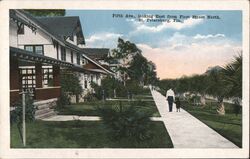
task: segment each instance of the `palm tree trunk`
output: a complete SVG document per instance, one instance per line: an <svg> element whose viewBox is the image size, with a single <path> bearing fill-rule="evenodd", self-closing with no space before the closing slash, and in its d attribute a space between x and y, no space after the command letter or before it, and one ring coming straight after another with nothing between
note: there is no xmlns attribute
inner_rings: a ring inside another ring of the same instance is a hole
<svg viewBox="0 0 250 159"><path fill-rule="evenodd" d="M200 101L202 106L205 106L206 104L205 94L202 94L201 97L201 101Z"/></svg>
<svg viewBox="0 0 250 159"><path fill-rule="evenodd" d="M114 91L114 98L116 98L116 89L112 90Z"/></svg>
<svg viewBox="0 0 250 159"><path fill-rule="evenodd" d="M223 101L223 97L218 97L218 104L217 111L219 115L225 115L225 109Z"/></svg>
<svg viewBox="0 0 250 159"><path fill-rule="evenodd" d="M74 95L76 96L76 103L79 103L79 95L78 94Z"/></svg>

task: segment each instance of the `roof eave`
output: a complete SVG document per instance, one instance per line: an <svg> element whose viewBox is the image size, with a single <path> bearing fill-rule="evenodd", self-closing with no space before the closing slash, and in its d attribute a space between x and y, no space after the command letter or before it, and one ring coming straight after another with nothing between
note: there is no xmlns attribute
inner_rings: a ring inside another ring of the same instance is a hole
<svg viewBox="0 0 250 159"><path fill-rule="evenodd" d="M36 25L38 29L39 29L47 34L52 37L52 38L57 40L60 45L65 46L64 42L55 36L40 25L39 22L34 21L32 16L32 19L30 14L30 17L27 16L27 14L29 14L24 11L19 10L15 10L16 12L17 13L22 16L24 17L18 17L21 18L27 18L22 20L27 21L30 23L32 23Z"/></svg>

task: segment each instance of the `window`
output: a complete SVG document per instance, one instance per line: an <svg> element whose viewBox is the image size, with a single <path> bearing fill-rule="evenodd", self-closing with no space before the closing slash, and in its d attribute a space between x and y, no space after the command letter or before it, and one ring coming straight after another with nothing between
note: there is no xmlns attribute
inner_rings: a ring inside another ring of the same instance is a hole
<svg viewBox="0 0 250 159"><path fill-rule="evenodd" d="M93 82L93 75L91 75L91 82Z"/></svg>
<svg viewBox="0 0 250 159"><path fill-rule="evenodd" d="M28 67L24 68L20 68L20 78L21 82L22 90L27 91L32 95L30 96L34 96L34 90L36 86L35 70L35 68L33 67Z"/></svg>
<svg viewBox="0 0 250 159"><path fill-rule="evenodd" d="M73 51L71 51L71 63L73 63Z"/></svg>
<svg viewBox="0 0 250 159"><path fill-rule="evenodd" d="M43 87L46 87L53 86L53 70L51 66L45 66L42 68L43 78Z"/></svg>
<svg viewBox="0 0 250 159"><path fill-rule="evenodd" d="M43 45L26 45L25 44L24 49L30 52L43 55L44 54L44 50Z"/></svg>
<svg viewBox="0 0 250 159"><path fill-rule="evenodd" d="M80 54L77 54L77 64L80 65Z"/></svg>
<svg viewBox="0 0 250 159"><path fill-rule="evenodd" d="M83 58L82 61L82 65L83 65L87 64L85 62L85 58Z"/></svg>
<svg viewBox="0 0 250 159"><path fill-rule="evenodd" d="M88 63L87 59L83 58L82 61L82 65L84 65Z"/></svg>
<svg viewBox="0 0 250 159"><path fill-rule="evenodd" d="M66 49L63 47L61 47L61 59L62 61L66 61Z"/></svg>
<svg viewBox="0 0 250 159"><path fill-rule="evenodd" d="M39 54L43 54L43 46L35 46L34 49L35 49L35 53Z"/></svg>
<svg viewBox="0 0 250 159"><path fill-rule="evenodd" d="M35 52L33 50L33 46L25 46L24 49L30 52Z"/></svg>
<svg viewBox="0 0 250 159"><path fill-rule="evenodd" d="M84 88L87 89L87 80L85 80L84 83Z"/></svg>
<svg viewBox="0 0 250 159"><path fill-rule="evenodd" d="M28 88L34 88L36 87L35 82L36 82L35 79L35 68L21 68L20 70L20 74L22 78L22 87L23 89Z"/></svg>
<svg viewBox="0 0 250 159"><path fill-rule="evenodd" d="M17 34L24 34L24 24L19 24L18 27Z"/></svg>

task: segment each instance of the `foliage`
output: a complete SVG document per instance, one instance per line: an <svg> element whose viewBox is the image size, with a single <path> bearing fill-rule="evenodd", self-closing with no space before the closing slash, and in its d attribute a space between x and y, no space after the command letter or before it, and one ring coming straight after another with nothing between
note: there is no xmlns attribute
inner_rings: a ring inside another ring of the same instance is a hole
<svg viewBox="0 0 250 159"><path fill-rule="evenodd" d="M63 9L26 9L28 10L24 10L26 11L33 15L34 16L44 16L48 17L55 16L64 16L65 14L65 10Z"/></svg>
<svg viewBox="0 0 250 159"><path fill-rule="evenodd" d="M132 95L132 96L135 95L142 94L144 91L143 87L139 85L139 82L135 80L131 80L127 81L127 83L126 87L127 93L128 93Z"/></svg>
<svg viewBox="0 0 250 159"><path fill-rule="evenodd" d="M73 72L68 72L64 71L66 72L62 72L60 77L61 83L61 85L62 93L66 95L67 93L67 95L71 95L71 94L76 96L77 101L78 100L78 96L83 92L82 85L81 87L80 81L78 76L80 76L77 73Z"/></svg>
<svg viewBox="0 0 250 159"><path fill-rule="evenodd" d="M141 53L141 50L137 48L137 46L133 43L132 43L129 41L124 41L123 39L119 38L118 37L118 41L117 48L112 50L113 54L116 60L117 59L123 59L128 57L128 55L133 54Z"/></svg>
<svg viewBox="0 0 250 159"><path fill-rule="evenodd" d="M164 90L161 92L166 92L169 88L173 88L176 93L179 94L187 92L195 94L195 95L200 94L204 102L205 95L210 95L216 98L218 102L218 109L220 114L224 114L224 110L223 102L224 98L232 98L230 99L236 98L237 100L236 105L241 100L242 96L242 54L236 56L233 61L227 64L224 68L217 66L210 69L205 73L200 75L186 76L176 79L167 79L163 80L159 83L159 87ZM236 106L236 113L238 108Z"/></svg>
<svg viewBox="0 0 250 159"><path fill-rule="evenodd" d="M70 104L70 99L68 95L62 92L60 97L59 97L57 101L57 105L56 109L61 109L65 107L66 105L70 105L71 103Z"/></svg>
<svg viewBox="0 0 250 159"><path fill-rule="evenodd" d="M129 138L132 140L137 140L138 142L142 141L151 137L149 129L150 127L150 121L149 117L152 115L144 112L139 112L141 111L136 110L134 106L124 107L122 106L120 101L119 107L118 105L117 105L110 107L101 107L99 108L100 114L104 122L111 131L112 136L115 139Z"/></svg>
<svg viewBox="0 0 250 159"><path fill-rule="evenodd" d="M22 101L20 98L13 106L14 108L15 109L10 112L10 121L11 125L15 125L16 124L18 131L20 137L23 138L22 132L22 128L21 127L23 123L22 124L23 116L23 108ZM26 94L25 97L25 123L30 122L35 120L35 112L37 108L33 105L33 101L32 97L28 94Z"/></svg>
<svg viewBox="0 0 250 159"><path fill-rule="evenodd" d="M126 95L126 90L124 85L119 81L113 77L112 77L109 76L101 80L102 85L100 86L92 82L91 85L91 86L94 90L95 94L95 97L100 100L103 98L103 92L104 94L104 98L111 98L115 96L115 92L116 94L116 96L123 97L127 96Z"/></svg>
<svg viewBox="0 0 250 159"><path fill-rule="evenodd" d="M104 78L101 83L102 83L101 87L94 83L91 83L91 87L93 88L95 93L95 97L100 100L102 99L103 94L103 90L104 92L105 99L107 98L122 97L126 97L127 99L128 95L133 98L133 95L137 95L143 93L144 91L143 87L139 85L139 82L135 80L128 80L126 86L123 85L123 83L112 77L107 76L109 77ZM116 97L115 95L116 93Z"/></svg>
<svg viewBox="0 0 250 159"><path fill-rule="evenodd" d="M142 51L133 43L129 41L124 41L123 39L119 38L117 48L112 50L112 54L113 56L108 58L107 61L116 62L120 63L120 65L117 69L116 71L118 71L122 74L122 78L124 83L124 85L126 85L126 81L129 79L138 81L140 85L144 86L143 85L151 83L156 83L157 79L156 77L156 73L155 69L156 69L155 65L152 61L148 61L142 54Z"/></svg>
<svg viewBox="0 0 250 159"><path fill-rule="evenodd" d="M153 83L156 79L156 74L155 70L156 68L155 64L151 61L149 61L141 54L137 54L132 58L134 59L130 62L130 66L128 68L128 73L129 77L133 80L135 80L139 81L139 84L143 86L143 85Z"/></svg>
<svg viewBox="0 0 250 159"><path fill-rule="evenodd" d="M215 97L217 97L218 100L223 100L223 97L224 99L226 93L224 89L225 89L225 84L223 80L223 76L221 72L221 70L219 70L213 69L215 70L211 70L210 74L209 72L207 79L208 77L207 89L206 93Z"/></svg>
<svg viewBox="0 0 250 159"><path fill-rule="evenodd" d="M23 124L22 123L23 115L23 111L22 100L19 100L13 105L15 109L10 112L11 123L17 123L17 125ZM31 96L28 93L26 96L25 115L26 122L27 121L33 121L35 118L35 114L36 108L33 104L33 100Z"/></svg>
<svg viewBox="0 0 250 159"><path fill-rule="evenodd" d="M93 93L89 92L84 96L84 102L89 102L97 100L96 99L96 97L94 97Z"/></svg>
<svg viewBox="0 0 250 159"><path fill-rule="evenodd" d="M242 98L242 56L241 54L237 56L236 56L232 62L227 64L223 69L222 71L224 79L223 79L227 87L227 96L231 97L235 97Z"/></svg>

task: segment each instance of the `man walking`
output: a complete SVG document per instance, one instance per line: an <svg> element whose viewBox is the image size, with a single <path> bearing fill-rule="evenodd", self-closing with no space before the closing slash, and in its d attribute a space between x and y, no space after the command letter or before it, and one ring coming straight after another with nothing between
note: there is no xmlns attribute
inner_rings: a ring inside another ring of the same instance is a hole
<svg viewBox="0 0 250 159"><path fill-rule="evenodd" d="M171 88L167 91L166 96L166 98L168 102L169 108L169 112L172 112L173 103L175 99L175 95L173 90Z"/></svg>

